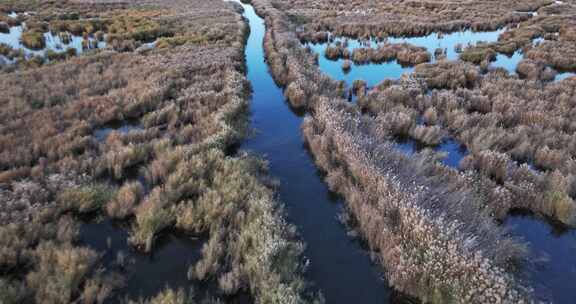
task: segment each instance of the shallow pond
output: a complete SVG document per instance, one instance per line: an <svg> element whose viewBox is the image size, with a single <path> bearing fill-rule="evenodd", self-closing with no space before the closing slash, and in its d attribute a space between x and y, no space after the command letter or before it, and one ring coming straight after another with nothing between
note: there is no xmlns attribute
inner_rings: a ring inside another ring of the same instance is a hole
<svg viewBox="0 0 576 304"><path fill-rule="evenodd" d="M527 214L515 213L508 217L504 222L504 226L508 227L513 235L523 238L530 245L530 253L536 261L535 265L531 266L530 277L533 286L536 290L536 294L552 300L553 303L564 303L569 304L573 303L576 296L576 292L574 288L576 280L576 230L560 228L547 223L543 220Z"/></svg>
<svg viewBox="0 0 576 304"><path fill-rule="evenodd" d="M494 68L502 68L506 70L509 74L516 74L516 68L518 64L523 58L524 56L522 51L518 50L512 55L511 56L499 53L497 54L496 59L495 61L491 62L490 66Z"/></svg>
<svg viewBox="0 0 576 304"><path fill-rule="evenodd" d="M494 31L484 32L463 31L440 35L435 33L420 37L388 37L384 42L375 40L363 41L356 39L333 37L331 43L305 43L304 46L309 47L314 53L318 54L318 63L320 70L337 80L343 80L349 86L356 80L360 79L366 81L368 87L373 87L385 79L398 79L404 74L413 72L415 68L408 66L403 66L395 60L391 62L358 64L351 62L351 68L346 71L342 69L345 59L331 60L325 57L326 49L337 42L343 43L346 41L350 54L355 49L366 47L375 48L385 43L392 43L396 44L407 43L420 47L424 47L432 56L438 48L445 51L445 60L457 60L459 56L458 47L464 48L469 45L475 45L482 42L490 43L498 41L498 36L506 30L504 29ZM510 74L516 74L516 68L518 64L524 57L522 49L511 55L507 55L498 53L496 59L489 64L493 68L504 68ZM558 74L554 80L559 81L576 75L576 73L567 72ZM533 45L544 42L544 38L536 38L532 40ZM437 62L437 58L433 55L430 62Z"/></svg>
<svg viewBox="0 0 576 304"><path fill-rule="evenodd" d="M150 297L155 295L166 287L187 289L193 284L187 277L188 266L196 263L201 255L201 250L204 240L190 237L182 234L168 233L160 235L151 254L144 254L135 250L128 244L129 228L125 224L115 223L110 220L94 220L81 225L80 238L82 243L104 254L102 258L103 265L108 269L121 269L121 272L126 274L125 287L119 290L115 295L115 299L127 297L134 299L141 297ZM118 266L117 260L123 260L122 267Z"/></svg>
<svg viewBox="0 0 576 304"><path fill-rule="evenodd" d="M138 119L128 119L130 120L119 121L115 121L107 124L100 128L94 130L93 135L98 142L104 142L107 138L113 131L118 132L122 134L126 134L132 131L143 130L143 126L140 123Z"/></svg>
<svg viewBox="0 0 576 304"><path fill-rule="evenodd" d="M445 157L440 161L445 165L454 169L458 170L461 161L468 153L467 149L455 140L451 138L448 138L438 145L430 148L435 151L440 152L445 154ZM419 143L415 140L410 138L406 139L400 139L395 142L396 148L404 153L404 154L409 155L416 153L428 147L427 146Z"/></svg>
<svg viewBox="0 0 576 304"><path fill-rule="evenodd" d="M414 68L401 65L396 61L381 63L357 64L353 63L350 71L346 72L342 70L343 59L335 60L329 60L324 56L326 48L331 44L328 43L305 43L304 45L310 48L319 55L319 66L321 70L337 80L344 80L349 86L355 79L361 79L366 81L368 86L372 87L376 85L384 79L398 79L402 74L412 72ZM495 31L481 32L465 31L439 35L435 33L420 37L390 37L384 42L397 44L402 43L409 43L416 46L426 48L429 53L433 54L437 48L444 49L446 53L446 59L451 60L457 60L459 55L456 50L457 46L465 47L470 44L474 45L480 42L496 42L499 36L505 29ZM356 39L346 39L338 37L333 39L334 43L347 41L350 52L357 48L368 47L375 48L385 43L374 40L367 43ZM432 62L437 60L432 56Z"/></svg>
<svg viewBox="0 0 576 304"><path fill-rule="evenodd" d="M86 50L83 46L83 41L85 40L82 36L78 36L66 33L69 37L69 41L66 41L57 34L55 35L50 32L43 33L45 41L45 48L37 50L28 48L22 44L21 38L25 25L15 26L9 28L9 33L0 33L0 44L5 44L16 50L22 50L27 57L36 56L45 56L48 50L51 50L57 52L64 52L68 49L71 48L75 49L78 55ZM89 37L87 40L91 46L91 48L102 48L106 47L106 43L103 41L98 41L93 37Z"/></svg>

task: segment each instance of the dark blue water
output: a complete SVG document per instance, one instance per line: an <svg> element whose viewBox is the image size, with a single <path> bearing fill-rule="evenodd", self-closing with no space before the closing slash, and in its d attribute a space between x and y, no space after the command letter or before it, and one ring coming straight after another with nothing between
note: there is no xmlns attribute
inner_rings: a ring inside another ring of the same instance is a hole
<svg viewBox="0 0 576 304"><path fill-rule="evenodd" d="M126 134L132 131L139 130L143 130L143 127L137 119L132 120L116 121L107 124L100 128L94 130L93 135L98 142L102 142L106 140L108 136L114 131L118 132L122 134Z"/></svg>
<svg viewBox="0 0 576 304"><path fill-rule="evenodd" d="M300 131L302 119L290 109L285 100L281 89L274 83L264 59L263 42L265 27L262 19L257 16L250 5L243 5L251 30L246 49L246 57L249 79L253 87L252 106L252 127L258 131L257 135L243 144L242 148L254 151L262 155L269 161L271 174L282 182L279 191L280 198L287 206L290 221L296 225L307 246L305 253L310 262L307 274L309 280L315 283L317 288L322 291L328 303L389 303L392 292L387 286L377 266L373 265L359 243L350 239L345 229L336 218L342 207L342 201L329 191L318 172L311 157L306 150Z"/></svg>
<svg viewBox="0 0 576 304"><path fill-rule="evenodd" d="M103 254L101 261L103 266L109 271L115 271L125 276L125 286L115 292L112 302L119 302L124 298L137 299L141 297L150 297L154 296L168 286L174 289L183 288L187 289L194 284L187 277L188 266L195 264L201 256L201 248L205 241L181 234L173 233L165 233L160 235L155 242L153 252L149 254L140 253L128 244L129 227L125 227L125 223L115 223L110 220L96 221L81 224L80 237L83 243ZM118 255L122 256L123 263L119 263Z"/></svg>
<svg viewBox="0 0 576 304"><path fill-rule="evenodd" d="M523 238L530 245L530 253L532 257L536 262L531 268L530 275L538 296L543 296L551 299L553 303L560 303L571 304L576 302L576 230L572 229L559 228L542 220L526 214L515 214L510 216L505 220L504 225L510 229L512 234Z"/></svg>

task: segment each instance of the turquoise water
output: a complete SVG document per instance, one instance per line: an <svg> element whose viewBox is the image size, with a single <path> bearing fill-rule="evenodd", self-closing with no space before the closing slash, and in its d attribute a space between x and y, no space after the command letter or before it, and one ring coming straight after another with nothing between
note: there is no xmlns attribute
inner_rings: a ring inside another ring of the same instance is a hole
<svg viewBox="0 0 576 304"><path fill-rule="evenodd" d="M512 56L510 56L503 54L498 53L495 61L491 62L490 66L496 68L502 68L506 70L510 74L516 74L516 68L518 64L523 58L523 54L521 50L517 50Z"/></svg>
<svg viewBox="0 0 576 304"><path fill-rule="evenodd" d="M562 73L558 73L555 78L554 80L556 81L560 81L571 77L575 77L576 75L576 73L572 72L564 72Z"/></svg>

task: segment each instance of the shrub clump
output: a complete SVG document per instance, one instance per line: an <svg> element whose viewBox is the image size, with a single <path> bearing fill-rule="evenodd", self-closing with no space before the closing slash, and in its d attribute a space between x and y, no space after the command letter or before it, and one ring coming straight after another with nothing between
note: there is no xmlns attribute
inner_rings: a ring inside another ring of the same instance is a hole
<svg viewBox="0 0 576 304"><path fill-rule="evenodd" d="M27 30L22 33L21 40L22 40L22 44L28 48L37 50L39 49L43 49L45 46L45 38L42 32L34 30Z"/></svg>
<svg viewBox="0 0 576 304"><path fill-rule="evenodd" d="M118 218L120 219L125 218L133 214L136 207L144 195L144 188L140 182L132 182L128 183L125 183L117 192L114 198L106 204L106 208L107 214L114 218Z"/></svg>
<svg viewBox="0 0 576 304"><path fill-rule="evenodd" d="M113 191L109 186L98 184L83 186L77 188L67 189L57 194L57 201L61 209L66 211L71 210L81 213L86 213L99 210L109 202L113 195Z"/></svg>

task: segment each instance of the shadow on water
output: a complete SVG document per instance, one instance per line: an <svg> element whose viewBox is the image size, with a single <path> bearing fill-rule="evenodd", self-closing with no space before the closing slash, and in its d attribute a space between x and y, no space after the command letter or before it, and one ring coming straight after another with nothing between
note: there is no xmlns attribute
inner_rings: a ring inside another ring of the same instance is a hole
<svg viewBox="0 0 576 304"><path fill-rule="evenodd" d="M99 128L94 130L93 135L98 142L103 142L107 139L108 135L114 131L118 132L122 134L126 134L131 131L138 130L142 130L144 129L139 119L128 119L121 121L114 121L110 122Z"/></svg>
<svg viewBox="0 0 576 304"><path fill-rule="evenodd" d="M460 162L464 157L468 155L468 152L466 148L455 140L451 138L446 139L440 144L436 146L431 147L421 143L411 138L400 138L395 141L395 145L397 149L407 155L411 155L418 152L424 150L422 149L430 148L435 151L440 152L445 154L445 157L440 161L445 165L452 168L458 170Z"/></svg>
<svg viewBox="0 0 576 304"><path fill-rule="evenodd" d="M530 251L531 257L536 262L530 267L529 278L535 288L537 296L542 296L554 303L574 303L575 292L574 291L574 282L576 282L576 229L571 229L548 220L536 217L529 213L519 211L515 211L504 220L503 225L509 229L512 235L520 237L528 243Z"/></svg>
<svg viewBox="0 0 576 304"><path fill-rule="evenodd" d="M262 19L255 14L254 10L250 5L242 4L244 8L244 16L248 19L251 31L246 49L246 60L248 71L248 77L253 87L251 108L252 114L252 126L257 132L256 136L245 142L241 147L262 155L269 161L270 173L280 181L279 194L280 198L286 205L290 221L297 225L300 233L307 245L305 253L310 262L306 275L310 281L315 284L314 289L321 290L325 297L327 303L401 303L404 298L388 287L378 266L372 264L367 252L363 250L359 244L348 237L346 229L336 218L343 207L343 200L329 190L306 148L300 130L303 118L286 104L282 91L273 81L264 58L263 43L265 27Z"/></svg>
<svg viewBox="0 0 576 304"><path fill-rule="evenodd" d="M155 243L153 253L145 254L135 250L128 242L129 230L128 224L121 222L115 222L111 220L92 219L85 222L80 229L80 236L81 242L103 254L101 261L105 269L117 271L125 275L125 286L116 292L111 302L115 302L125 298L136 299L140 297L152 297L169 285L172 289L183 288L187 289L194 284L187 277L188 267L196 263L201 256L201 249L205 241L204 237L198 238L176 232L164 233L160 235Z"/></svg>

